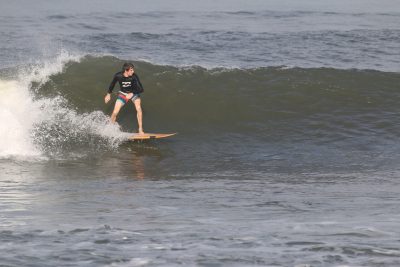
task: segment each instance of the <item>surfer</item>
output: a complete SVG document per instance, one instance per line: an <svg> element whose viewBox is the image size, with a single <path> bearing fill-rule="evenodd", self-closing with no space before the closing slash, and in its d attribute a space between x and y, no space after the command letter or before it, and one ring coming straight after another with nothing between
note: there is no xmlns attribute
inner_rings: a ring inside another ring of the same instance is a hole
<svg viewBox="0 0 400 267"><path fill-rule="evenodd" d="M106 104L110 101L112 92L117 81L119 83L120 87L114 109L111 116L111 122L115 123L118 114L121 108L130 100L134 103L137 113L137 119L139 128L138 130L139 134L144 134L142 122L142 115L141 100L140 95L144 90L138 75L134 72L134 65L131 63L123 63L122 71L115 74L104 100Z"/></svg>

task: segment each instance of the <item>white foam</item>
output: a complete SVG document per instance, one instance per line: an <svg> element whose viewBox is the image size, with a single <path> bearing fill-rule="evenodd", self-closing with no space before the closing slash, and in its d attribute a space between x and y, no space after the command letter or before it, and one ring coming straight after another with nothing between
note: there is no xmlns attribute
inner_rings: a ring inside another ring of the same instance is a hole
<svg viewBox="0 0 400 267"><path fill-rule="evenodd" d="M23 68L18 72L18 76L17 80L21 83L28 89L31 83L34 82L41 84L45 83L49 78L52 75L63 72L63 71L67 62L79 62L82 57L81 55L74 55L64 50L62 50L57 57L52 60L41 62L36 62L36 64L31 65L27 68Z"/></svg>
<svg viewBox="0 0 400 267"><path fill-rule="evenodd" d="M48 80L50 76L62 72L68 62L81 60L79 56L73 55L62 51L59 56L50 61L39 63L26 69L21 69L14 80L8 80L0 79L0 118L2 125L0 128L0 158L21 157L38 157L44 154L41 149L34 140L39 136L34 136L33 132L36 126L42 123L53 124L67 122L74 132L84 132L90 134L96 134L109 140L110 145L116 145L127 135L120 131L118 125L114 125L109 122L109 117L98 111L84 114L79 114L74 110L68 107L65 100L60 97L49 99L44 99L34 100L30 87L32 82L43 84ZM42 130L39 135L44 138L51 137L49 134ZM72 135L60 137L66 139L75 137ZM64 120L59 122L60 117Z"/></svg>
<svg viewBox="0 0 400 267"><path fill-rule="evenodd" d="M108 266L115 267L113 266L124 267L132 267L145 266L150 264L151 262L151 260L147 258L132 258L129 262L125 263L113 263Z"/></svg>
<svg viewBox="0 0 400 267"><path fill-rule="evenodd" d="M0 157L17 156L37 156L41 154L39 150L34 146L30 136L31 125L40 118L40 113L32 100L26 87L23 86L20 82L14 81L6 81L0 80L0 121L2 122L2 126L0 129Z"/></svg>

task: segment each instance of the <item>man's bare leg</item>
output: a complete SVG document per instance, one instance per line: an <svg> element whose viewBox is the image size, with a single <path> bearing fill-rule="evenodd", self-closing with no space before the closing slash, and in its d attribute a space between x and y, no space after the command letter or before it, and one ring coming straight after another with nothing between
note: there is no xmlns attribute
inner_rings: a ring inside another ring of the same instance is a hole
<svg viewBox="0 0 400 267"><path fill-rule="evenodd" d="M115 104L115 106L111 116L111 122L114 123L116 122L116 119L119 112L121 108L124 104L121 101L117 100Z"/></svg>
<svg viewBox="0 0 400 267"><path fill-rule="evenodd" d="M142 120L143 114L142 116L141 100L142 99L138 98L134 100L134 104L137 112L137 119L139 128L138 133L140 134L144 134Z"/></svg>

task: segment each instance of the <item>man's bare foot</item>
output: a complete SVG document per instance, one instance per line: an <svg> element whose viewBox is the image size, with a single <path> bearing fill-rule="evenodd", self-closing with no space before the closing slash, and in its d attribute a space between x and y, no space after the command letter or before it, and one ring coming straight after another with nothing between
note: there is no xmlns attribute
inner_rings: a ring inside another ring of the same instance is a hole
<svg viewBox="0 0 400 267"><path fill-rule="evenodd" d="M138 133L140 134L144 134L144 133L143 129L139 129Z"/></svg>

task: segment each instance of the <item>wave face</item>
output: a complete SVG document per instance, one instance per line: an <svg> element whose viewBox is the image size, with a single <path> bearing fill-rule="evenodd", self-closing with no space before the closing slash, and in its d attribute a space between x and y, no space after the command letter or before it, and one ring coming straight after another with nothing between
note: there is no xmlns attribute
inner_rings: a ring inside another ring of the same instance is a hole
<svg viewBox="0 0 400 267"><path fill-rule="evenodd" d="M203 140L215 137L238 138L244 140L256 140L266 143L306 143L321 144L334 143L349 144L384 143L399 138L399 94L400 74L365 70L309 69L296 68L216 69L206 69L194 66L185 68L157 65L144 62L134 62L145 88L142 98L145 130L149 132L179 132L183 139ZM45 67L41 66L29 74L19 75L19 80L1 80L2 106L1 118L7 124L1 135L3 155L31 153L59 154L68 151L97 151L105 149L115 149L126 137L126 132L137 131L135 110L131 103L124 107L118 118L120 127L109 124L109 115L113 108L113 103L104 105L104 96L114 73L120 69L124 61L114 57L97 57L87 56L79 59L65 58ZM114 99L118 88L118 84L114 90Z"/></svg>
<svg viewBox="0 0 400 267"><path fill-rule="evenodd" d="M400 75L396 73L354 70L283 68L231 69L206 69L199 67L180 68L168 66L163 66L142 62L135 62L136 68L145 86L145 92L142 97L146 129L153 131L176 131L184 133L216 133L227 132L271 138L325 139L332 140L349 137L370 136L381 136L385 138L398 138L399 93ZM124 61L111 57L87 57L78 62L72 62L67 65L64 72L50 77L48 82L33 89L38 96L54 97L61 94L78 112L89 112L100 110L107 114L111 112L113 105L104 105L103 98L114 73L119 70ZM136 129L136 125L133 105L129 105L120 115L119 121L128 132ZM117 85L114 92L118 90Z"/></svg>

